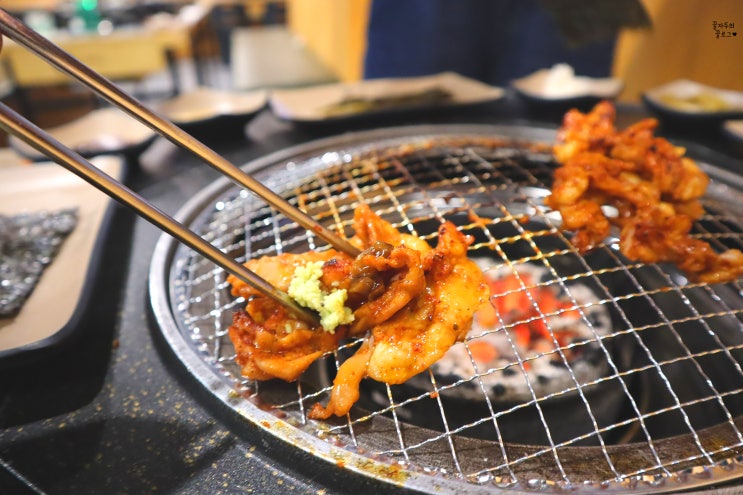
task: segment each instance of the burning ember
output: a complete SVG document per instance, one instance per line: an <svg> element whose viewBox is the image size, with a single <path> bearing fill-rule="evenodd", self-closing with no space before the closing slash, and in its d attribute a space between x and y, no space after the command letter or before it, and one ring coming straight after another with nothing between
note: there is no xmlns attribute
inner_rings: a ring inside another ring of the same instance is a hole
<svg viewBox="0 0 743 495"><path fill-rule="evenodd" d="M476 315L477 323L484 328L494 328L502 322L505 325L515 324L511 329L516 343L520 348L536 352L549 352L554 349L552 336L546 320L543 316L557 316L575 321L580 320L581 315L572 302L558 299L556 292L550 286L538 286L539 280L534 280L531 274L525 272L518 274L509 274L499 278L488 277L487 281L491 291L491 305L479 311ZM486 342L481 340L470 343L470 350L476 362L485 364L495 358L495 349ZM554 329L554 337L560 347L567 345L571 339L578 336L572 326Z"/></svg>
<svg viewBox="0 0 743 495"><path fill-rule="evenodd" d="M482 390L477 375L491 398L501 401L533 400L531 389L537 397L575 386L570 371L581 384L600 378L606 372L606 361L596 338L611 332L611 320L607 309L598 303L599 299L586 285L573 281L566 283L567 291L546 267L533 264L523 264L511 266L495 266L490 258L478 260L486 276L491 290L491 305L479 311L465 343L454 346L432 369L441 385L466 381L442 392L464 398L482 398Z"/></svg>

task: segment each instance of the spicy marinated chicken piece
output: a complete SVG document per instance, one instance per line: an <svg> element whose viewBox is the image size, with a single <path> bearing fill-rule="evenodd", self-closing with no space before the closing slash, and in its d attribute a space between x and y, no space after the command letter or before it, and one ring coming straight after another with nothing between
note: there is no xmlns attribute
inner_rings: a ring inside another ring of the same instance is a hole
<svg viewBox="0 0 743 495"><path fill-rule="evenodd" d="M233 322L228 331L236 351L236 361L241 367L242 374L250 379L263 380L274 378L292 381L301 375L316 359L336 348L345 333L341 331L333 333L316 330L289 314L284 307L257 295L255 289L236 277L229 275L228 280L232 287L231 295L243 297L247 302L245 310L236 312L233 316ZM350 257L332 250L324 252L307 252L302 255L287 253L271 257L267 256L247 261L247 267L282 291L288 291L295 271L308 263L321 262L335 266L334 260L345 260L350 265Z"/></svg>
<svg viewBox="0 0 743 495"><path fill-rule="evenodd" d="M576 110L569 110L563 118L563 124L558 131L557 142L553 148L556 159L562 164L572 157L587 151L592 151L604 154L612 145L615 138L616 130L614 124L616 112L614 106L606 102L599 102L590 113L584 114Z"/></svg>
<svg viewBox="0 0 743 495"><path fill-rule="evenodd" d="M488 291L484 276L475 263L467 259L467 249L472 241L449 222L440 226L437 246L433 248L420 238L399 232L364 205L355 211L354 223L355 235L349 241L363 251L356 259L334 250L264 257L248 261L245 265L276 287L292 295L298 272L309 267L315 287L300 295L314 301L319 294L343 294L343 307L332 306L333 312L350 312L353 318L341 320L331 328L313 327L295 318L282 306L260 295L248 285L233 277L228 278L233 294L248 300L245 310L236 313L229 331L243 375L256 381L277 378L294 381L319 357L334 350L347 337L364 335L364 342L354 355L343 363L338 371L327 407L316 405L309 415L317 419L346 414L358 399L360 381L366 376L388 383L400 383L426 369L467 333L476 310L487 301Z"/></svg>
<svg viewBox="0 0 743 495"><path fill-rule="evenodd" d="M490 291L480 267L466 256L471 240L450 223L445 223L438 229L438 241L435 249L424 258L423 263L425 274L425 289L408 305L388 320L372 328L371 335L373 340L368 372L371 378L385 383L398 384L427 369L436 361L456 342L462 340L470 329L475 312L488 301Z"/></svg>
<svg viewBox="0 0 743 495"><path fill-rule="evenodd" d="M351 296L349 304L359 308L354 311L354 320L351 324L350 335L357 335L380 323L385 322L409 303L425 289L426 281L420 252L409 248L399 246L389 249L385 255L381 255L378 249L367 249L355 260L349 281L348 291ZM378 241L373 246L382 244Z"/></svg>
<svg viewBox="0 0 743 495"><path fill-rule="evenodd" d="M287 381L294 381L316 360L337 347L346 332L340 331L333 333L316 330L291 317L283 307L269 303L265 298L256 298L247 303L245 311L236 312L233 317L233 323L229 328L229 335L236 351L236 362L240 365L242 375L250 379L263 380L278 378Z"/></svg>
<svg viewBox="0 0 743 495"><path fill-rule="evenodd" d="M330 400L326 407L316 404L310 412L309 417L323 420L334 414L338 416L346 414L358 398L360 381L366 377L389 384L399 384L424 371L443 356L454 343L463 339L471 327L474 313L488 301L489 289L481 270L476 264L467 258L467 249L471 241L450 223L444 223L439 230L438 244L435 249L423 258L422 262L425 275L425 288L412 301L388 319L373 326L356 354L342 364L334 381Z"/></svg>
<svg viewBox="0 0 743 495"><path fill-rule="evenodd" d="M743 255L739 250L731 250L721 255L715 252L709 244L689 235L694 221L704 214L700 200L710 180L694 161L684 155L685 150L653 135L658 122L654 119L645 119L620 132L615 127L615 109L611 103L605 101L598 104L586 115L574 109L568 112L558 133L554 154L561 166L556 170L551 194L544 203L561 213L563 221L562 229L575 232L572 242L580 252L587 252L600 244L609 234L612 223L620 227L620 251L630 259L647 263L670 262L677 264L691 279L702 281L731 281L743 275L743 264L734 265ZM602 210L602 206L610 206L617 210L617 215L609 219Z"/></svg>

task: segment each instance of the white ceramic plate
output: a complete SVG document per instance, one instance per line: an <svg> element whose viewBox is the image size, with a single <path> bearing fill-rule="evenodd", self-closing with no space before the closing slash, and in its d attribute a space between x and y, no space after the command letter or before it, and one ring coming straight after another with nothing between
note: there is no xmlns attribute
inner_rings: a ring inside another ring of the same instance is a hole
<svg viewBox="0 0 743 495"><path fill-rule="evenodd" d="M154 131L117 108L110 107L95 110L71 122L44 130L63 144L87 158L99 155L118 154L128 155L139 154L149 145L156 135ZM15 136L11 136L8 141L9 145L24 157L38 161L47 159L44 155Z"/></svg>
<svg viewBox="0 0 743 495"><path fill-rule="evenodd" d="M575 101L590 100L597 101L603 99L614 99L620 94L623 88L623 83L620 79L612 78L593 78L585 76L576 75L571 67L564 64L559 64L551 68L539 70L527 76L512 81L512 85L519 95L535 103L553 104L558 103L570 103Z"/></svg>
<svg viewBox="0 0 743 495"><path fill-rule="evenodd" d="M502 98L504 93L502 88L494 87L452 72L447 72L435 75L411 78L374 79L353 83L330 84L297 89L274 90L270 97L270 106L273 112L282 119L299 122L318 122L353 118L373 114L394 113L439 106L444 107L460 106L488 102ZM361 111L342 113L332 113L333 106L348 100L357 98L368 100L378 98L399 100L400 104L396 106L387 105ZM421 94L435 91L443 91L449 94L448 98L434 101L416 98Z"/></svg>

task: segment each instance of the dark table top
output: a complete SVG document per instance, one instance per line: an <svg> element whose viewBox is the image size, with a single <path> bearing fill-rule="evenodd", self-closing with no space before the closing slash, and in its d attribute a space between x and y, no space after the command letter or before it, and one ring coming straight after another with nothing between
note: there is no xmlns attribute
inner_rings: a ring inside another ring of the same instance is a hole
<svg viewBox="0 0 743 495"><path fill-rule="evenodd" d="M170 351L149 314L147 283L151 255L161 232L126 209L115 204L104 242L103 257L91 282L95 288L75 335L50 351L6 364L0 369L0 493L208 493L212 494L253 493L379 493L383 487L318 460L309 459L269 440L218 405L194 380ZM331 125L300 126L277 120L268 110L261 113L243 129L220 129L221 136L208 138L209 144L233 163L242 164L273 151L321 137L371 128L416 124L459 123L531 123L554 128L559 124L561 112L534 112L511 96L501 101L477 107L440 112L389 116ZM191 156L165 142L156 142L137 163L131 164L126 182L138 193L172 215L185 201L219 177L218 173ZM738 145L720 135L719 130L660 129L681 144L692 143L691 154L737 172L743 171ZM646 115L642 107L620 106L618 124L623 125Z"/></svg>

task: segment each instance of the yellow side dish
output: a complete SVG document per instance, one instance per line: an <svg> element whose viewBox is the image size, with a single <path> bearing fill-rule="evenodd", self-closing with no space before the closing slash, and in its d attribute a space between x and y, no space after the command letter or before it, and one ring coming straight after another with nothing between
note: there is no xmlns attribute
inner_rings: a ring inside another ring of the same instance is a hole
<svg viewBox="0 0 743 495"><path fill-rule="evenodd" d="M658 99L666 105L679 110L692 111L718 112L732 109L734 106L721 97L709 92L701 92L690 96L681 97L669 94L660 96Z"/></svg>

